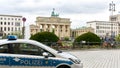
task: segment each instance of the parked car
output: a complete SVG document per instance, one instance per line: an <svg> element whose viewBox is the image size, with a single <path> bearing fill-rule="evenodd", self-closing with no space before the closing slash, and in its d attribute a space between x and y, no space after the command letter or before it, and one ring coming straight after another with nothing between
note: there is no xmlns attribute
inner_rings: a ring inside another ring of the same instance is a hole
<svg viewBox="0 0 120 68"><path fill-rule="evenodd" d="M8 36L8 39L6 39L0 40L0 68L34 68L32 67L39 68L83 68L83 64L82 63L78 58L71 54L66 52L58 51L55 50L43 44L33 40L17 39L17 37L12 35Z"/></svg>

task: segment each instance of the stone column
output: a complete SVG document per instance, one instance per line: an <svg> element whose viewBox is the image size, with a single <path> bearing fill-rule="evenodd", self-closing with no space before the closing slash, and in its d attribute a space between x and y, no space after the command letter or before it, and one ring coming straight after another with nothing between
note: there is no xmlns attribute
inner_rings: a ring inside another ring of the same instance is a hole
<svg viewBox="0 0 120 68"><path fill-rule="evenodd" d="M62 25L62 37L66 37L66 30L65 25Z"/></svg>
<svg viewBox="0 0 120 68"><path fill-rule="evenodd" d="M57 28L57 32L59 39L61 36L60 37L61 28L60 30L60 25L58 25Z"/></svg>
<svg viewBox="0 0 120 68"><path fill-rule="evenodd" d="M70 25L68 25L67 27L68 33L69 38L70 36Z"/></svg>
<svg viewBox="0 0 120 68"><path fill-rule="evenodd" d="M48 23L46 26L46 31L50 32L50 25Z"/></svg>
<svg viewBox="0 0 120 68"><path fill-rule="evenodd" d="M46 31L46 26L48 25L44 24L43 31Z"/></svg>
<svg viewBox="0 0 120 68"><path fill-rule="evenodd" d="M53 25L51 23L49 28L50 30L51 33L53 30Z"/></svg>
<svg viewBox="0 0 120 68"><path fill-rule="evenodd" d="M57 29L58 25L54 25L54 30L56 35L58 36L57 32L58 30Z"/></svg>
<svg viewBox="0 0 120 68"><path fill-rule="evenodd" d="M44 26L45 28L44 24L40 24L42 25L42 31L44 31Z"/></svg>

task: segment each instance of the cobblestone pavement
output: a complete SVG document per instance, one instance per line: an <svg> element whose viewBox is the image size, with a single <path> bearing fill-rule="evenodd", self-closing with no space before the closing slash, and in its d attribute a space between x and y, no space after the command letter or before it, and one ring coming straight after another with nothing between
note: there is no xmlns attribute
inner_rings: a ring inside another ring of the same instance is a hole
<svg viewBox="0 0 120 68"><path fill-rule="evenodd" d="M83 51L79 50L81 51L71 51L69 52L75 55L80 59L81 59L82 63L83 61L83 65L84 67L82 68L120 68L120 50L97 50Z"/></svg>

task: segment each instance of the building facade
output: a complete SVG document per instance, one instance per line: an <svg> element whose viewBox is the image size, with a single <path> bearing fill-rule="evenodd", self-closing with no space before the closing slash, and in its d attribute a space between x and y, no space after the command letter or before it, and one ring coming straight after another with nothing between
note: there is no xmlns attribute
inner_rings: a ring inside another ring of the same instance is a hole
<svg viewBox="0 0 120 68"><path fill-rule="evenodd" d="M71 32L72 38L75 38L85 33L90 32L94 33L94 29L90 27L81 27L83 28L72 29Z"/></svg>
<svg viewBox="0 0 120 68"><path fill-rule="evenodd" d="M120 22L120 14L116 14L118 15L113 15L109 16L109 21L116 22Z"/></svg>
<svg viewBox="0 0 120 68"><path fill-rule="evenodd" d="M118 32L120 35L120 14L116 14L118 15L111 15L109 18L110 22L118 22L118 28L119 28Z"/></svg>
<svg viewBox="0 0 120 68"><path fill-rule="evenodd" d="M66 37L70 37L70 28L71 22L69 18L60 18L59 15L54 13L54 11L53 9L51 16L52 17L36 17L36 24L37 28L36 27L35 32L36 30L37 29L38 32L48 31L49 32L53 32L61 39ZM31 29L32 32L34 29ZM35 34L33 33L31 32L31 34Z"/></svg>
<svg viewBox="0 0 120 68"><path fill-rule="evenodd" d="M39 32L40 32L40 30L39 26L33 25L34 24L30 25L30 34L33 35Z"/></svg>
<svg viewBox="0 0 120 68"><path fill-rule="evenodd" d="M70 22L71 24L70 19L65 18L53 17L37 17L36 20L36 25L39 26L40 31L42 32L43 31L54 32L58 37L62 38L66 37L70 37Z"/></svg>
<svg viewBox="0 0 120 68"><path fill-rule="evenodd" d="M109 21L93 21L87 22L87 26L90 27L94 28L94 33L98 35L99 36L105 37L106 35L113 36L117 36L120 32L120 14L116 14L118 15L113 15L109 16Z"/></svg>
<svg viewBox="0 0 120 68"><path fill-rule="evenodd" d="M105 37L107 35L111 36L115 36L119 34L119 22L115 22L105 21L89 21L91 22L87 22L87 26L90 27L94 28L94 33L101 37Z"/></svg>
<svg viewBox="0 0 120 68"><path fill-rule="evenodd" d="M15 33L19 34L22 34L22 16L10 15L0 15L0 37L12 34L17 34Z"/></svg>

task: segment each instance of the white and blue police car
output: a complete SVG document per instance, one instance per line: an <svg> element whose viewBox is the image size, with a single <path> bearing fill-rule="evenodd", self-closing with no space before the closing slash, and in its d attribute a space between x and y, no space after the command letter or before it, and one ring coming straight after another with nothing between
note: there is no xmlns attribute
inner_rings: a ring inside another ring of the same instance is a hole
<svg viewBox="0 0 120 68"><path fill-rule="evenodd" d="M17 39L17 38L18 37L10 35L12 36L8 36L8 39L0 40L0 68L83 68L83 65L80 60L71 54L70 53L62 52L57 51L43 44L36 41L30 40L21 39Z"/></svg>

